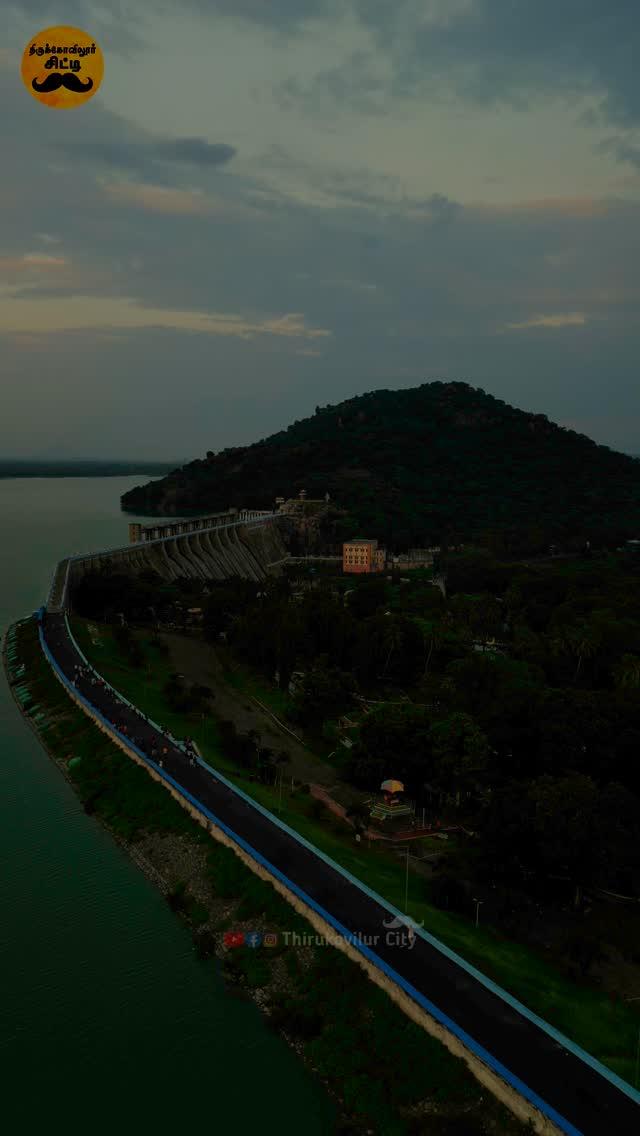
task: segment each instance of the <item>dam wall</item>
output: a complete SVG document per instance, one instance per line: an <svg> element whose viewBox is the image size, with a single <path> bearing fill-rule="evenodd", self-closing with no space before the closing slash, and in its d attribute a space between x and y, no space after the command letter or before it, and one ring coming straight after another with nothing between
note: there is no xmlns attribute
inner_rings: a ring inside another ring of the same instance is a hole
<svg viewBox="0 0 640 1136"><path fill-rule="evenodd" d="M263 580L270 574L276 574L288 555L277 515L244 512L221 514L208 529L190 521L188 531L181 525L159 526L149 532L171 533L150 539L139 539L127 546L67 558L56 567L47 605L50 612L60 611L64 607L68 588L87 573L95 571L111 571L134 575L153 573L169 581L179 579L222 580L236 576L255 581Z"/></svg>
<svg viewBox="0 0 640 1136"><path fill-rule="evenodd" d="M283 532L278 524L254 524L240 527L237 531L238 539L249 549L252 556L271 574L278 571L277 565L287 559L289 554L284 539Z"/></svg>

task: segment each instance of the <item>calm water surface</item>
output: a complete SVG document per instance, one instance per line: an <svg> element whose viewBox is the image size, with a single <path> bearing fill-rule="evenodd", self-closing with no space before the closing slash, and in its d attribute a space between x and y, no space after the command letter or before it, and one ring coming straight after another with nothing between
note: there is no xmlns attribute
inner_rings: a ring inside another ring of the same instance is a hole
<svg viewBox="0 0 640 1136"><path fill-rule="evenodd" d="M41 1125L73 1132L116 1126L120 1132L172 1131L179 1125L205 1132L332 1133L334 1113L327 1099L283 1042L269 1032L257 1008L230 993L210 965L197 962L189 937L151 885L94 819L85 816L74 794L18 714L2 675L0 679L0 1074L5 1118L13 1104L28 1133ZM55 563L65 555L127 543L128 517L119 512L119 496L141 478L0 480L0 629L33 611L45 599Z"/></svg>

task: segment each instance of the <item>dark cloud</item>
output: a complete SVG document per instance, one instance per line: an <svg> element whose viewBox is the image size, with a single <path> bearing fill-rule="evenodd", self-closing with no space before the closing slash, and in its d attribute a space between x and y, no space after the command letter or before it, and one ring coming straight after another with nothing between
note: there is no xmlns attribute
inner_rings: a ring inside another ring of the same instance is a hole
<svg viewBox="0 0 640 1136"><path fill-rule="evenodd" d="M175 436L193 454L259 437L323 404L378 387L414 385L429 378L463 379L527 409L567 419L581 411L599 440L640 450L640 391L637 380L640 232L638 206L613 202L603 211L536 209L464 209L432 185L421 200L407 194L401 177L381 177L370 170L304 166L283 149L270 149L253 180L236 174L233 146L196 139L157 138L108 111L96 98L74 120L71 150L68 116L45 113L7 70L0 69L0 144L4 156L0 203L11 218L0 255L14 266L12 280L29 282L31 297L63 296L72 311L75 296L128 297L143 307L228 313L256 321L302 311L308 326L331 329L332 338L318 341L321 357L295 355L296 345L281 336L250 341L163 329L72 334L64 337L92 366L69 368L68 351L52 336L33 359L6 335L1 343L4 388L0 449L16 454L28 422L30 446L45 449L51 436L69 452L126 453L144 445L146 457L175 452ZM535 36L530 15L531 48L511 46L517 61L500 59L515 31L507 11L504 28L493 25L494 44L481 25L492 5L476 3L476 40L459 15L428 42L398 45L392 31L409 5L372 2L361 10L372 26L384 28L399 85L399 58L423 58L424 67L407 75L407 91L455 70L459 88L504 98L507 91L554 88L554 69L564 59L574 87L586 74L585 30L577 34L572 72L562 12ZM222 203L211 215L166 214L105 194L104 171L155 184L195 185ZM38 248L37 232L61 238L54 251L68 263L68 272L24 273L20 258ZM583 312L584 326L530 328L527 320ZM635 162L630 143L619 128L609 144L620 160ZM284 28L287 5L261 5L262 19ZM303 203L304 188L330 196L330 208ZM258 203L255 217L242 219L231 207L250 200ZM86 23L78 3L65 10L65 19ZM530 9L551 15L551 5L542 0ZM577 17L592 5L567 3ZM356 63L364 76L369 56ZM50 14L33 23L46 27Z"/></svg>
<svg viewBox="0 0 640 1136"><path fill-rule="evenodd" d="M235 147L222 143L209 143L199 138L183 138L157 142L152 148L161 160L178 161L204 166L219 166L227 163L236 155Z"/></svg>
<svg viewBox="0 0 640 1136"><path fill-rule="evenodd" d="M640 169L640 145L635 145L618 136L605 140L598 144L596 148L600 153L611 154L621 163L625 163L630 164Z"/></svg>
<svg viewBox="0 0 640 1136"><path fill-rule="evenodd" d="M360 114L383 115L389 108L389 80L381 77L376 70L376 61L370 52L354 51L346 63L339 64L320 73L310 82L291 77L279 84L274 90L276 100L283 109L304 105L305 111L317 119L322 120L338 106Z"/></svg>
<svg viewBox="0 0 640 1136"><path fill-rule="evenodd" d="M325 18L330 14L340 11L335 0L190 0L191 5L203 11L206 15L215 14L232 19L253 22L268 30L289 33L299 31L311 20Z"/></svg>
<svg viewBox="0 0 640 1136"><path fill-rule="evenodd" d="M145 46L147 23L145 17L126 0L106 0L102 3L96 3L91 0L66 0L62 12L59 4L48 0L3 0L2 7L7 26L17 30L25 39L48 27L64 25L81 28L94 36L102 49L115 51L127 58Z"/></svg>
<svg viewBox="0 0 640 1136"><path fill-rule="evenodd" d="M70 0L65 6L64 21L94 28L104 40L124 52L141 43L155 12L177 13L188 6L211 18L220 17L253 23L277 35L295 35L319 19L332 27L343 15L354 14L372 38L381 57L391 65L391 77L383 83L371 56L365 51L357 52L345 63L326 71L306 86L288 80L280 92L280 98L313 106L323 97L382 114L390 99L423 93L445 80L457 93L473 101L528 106L550 94L600 96L602 115L624 126L640 121L640 86L632 57L640 38L640 6L636 0L511 0L474 0L470 3L418 0L200 0L151 0L137 11L123 0L106 0L100 8L88 0ZM41 28L61 18L50 0L8 0L8 14ZM441 19L427 18L435 12Z"/></svg>
<svg viewBox="0 0 640 1136"><path fill-rule="evenodd" d="M380 57L391 64L390 77L383 83L374 54L359 52L306 83L288 81L278 92L284 103L296 101L311 111L329 99L362 112L385 113L393 100L437 92L444 82L460 96L476 103L505 103L524 109L551 95L601 97L601 115L624 126L640 121L640 86L631 56L640 39L640 7L635 0L564 0L559 5L556 0L476 0L469 4L440 4L441 21L424 19L430 6L411 0L353 0L352 8L372 36Z"/></svg>
<svg viewBox="0 0 640 1136"><path fill-rule="evenodd" d="M425 66L441 75L453 67L452 82L471 98L488 102L520 96L529 104L548 93L563 93L603 95L603 109L610 118L626 123L640 117L640 88L632 64L632 52L640 33L640 10L635 0L618 0L608 4L602 0L538 0L534 5L528 0L477 0L444 26L417 28L406 59L408 71L395 77L398 88L407 88L418 82Z"/></svg>
<svg viewBox="0 0 640 1136"><path fill-rule="evenodd" d="M150 180L157 184L168 183L173 180L171 176L162 172L161 166L175 163L191 165L205 169L213 169L227 164L236 154L235 147L221 143L209 143L201 139L194 138L155 140L128 140L113 138L102 141L74 141L63 144L68 153L76 156L84 162L90 161L115 169L124 170L134 173L143 180Z"/></svg>

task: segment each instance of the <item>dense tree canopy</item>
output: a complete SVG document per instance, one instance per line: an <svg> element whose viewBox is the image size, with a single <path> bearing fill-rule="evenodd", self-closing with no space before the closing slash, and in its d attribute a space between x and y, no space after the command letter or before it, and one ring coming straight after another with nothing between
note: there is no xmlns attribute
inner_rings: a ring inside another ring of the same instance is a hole
<svg viewBox="0 0 640 1136"><path fill-rule="evenodd" d="M394 550L425 544L457 544L474 538L498 557L543 552L550 543L566 543L577 549L587 540L611 547L636 534L640 486L640 463L548 421L545 416L526 413L462 382L432 382L410 390L378 390L334 406L318 407L315 414L256 444L226 450L184 466L168 476L132 490L123 497L124 508L141 513L180 514L215 511L231 506L264 508L279 496L292 497L303 487L311 499L328 493L348 514L334 525L333 537L336 542L356 532L378 538Z"/></svg>

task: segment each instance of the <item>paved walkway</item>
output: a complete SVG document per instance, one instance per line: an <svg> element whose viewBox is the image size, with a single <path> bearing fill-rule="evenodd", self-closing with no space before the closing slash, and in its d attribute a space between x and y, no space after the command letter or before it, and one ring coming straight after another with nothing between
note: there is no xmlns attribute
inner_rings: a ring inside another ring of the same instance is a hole
<svg viewBox="0 0 640 1136"><path fill-rule="evenodd" d="M200 765L192 766L184 753L118 700L108 688L93 686L86 677L78 682L78 689L118 730L127 729L146 753L165 744L164 769L184 788L327 913L366 942L369 936L379 936L373 952L477 1044L520 1081L526 1094L536 1094L544 1111L561 1116L563 1131L590 1136L636 1136L640 1129L640 1106L594 1067L557 1041L425 939L417 936L412 950L384 929L390 917L387 909L282 829ZM68 677L82 660L70 639L63 614L44 615L44 634L51 653Z"/></svg>

